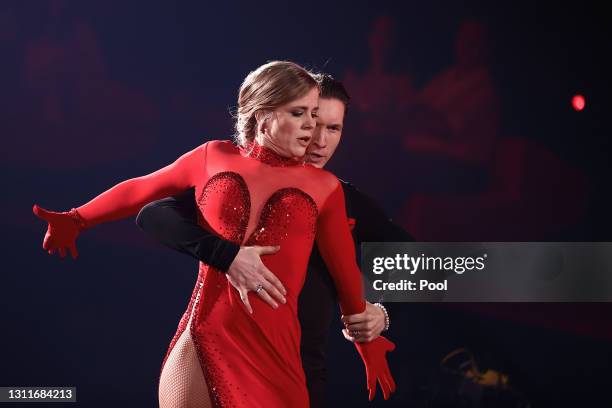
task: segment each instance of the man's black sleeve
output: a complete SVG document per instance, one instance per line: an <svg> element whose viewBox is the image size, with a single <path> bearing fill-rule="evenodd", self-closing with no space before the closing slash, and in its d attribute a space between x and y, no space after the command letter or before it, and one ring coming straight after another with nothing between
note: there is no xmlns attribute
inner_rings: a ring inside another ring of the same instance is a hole
<svg viewBox="0 0 612 408"><path fill-rule="evenodd" d="M200 260L222 271L226 272L240 249L239 245L225 240L199 226L197 222L197 210L194 197L196 192L192 188L178 195L153 202L148 204L141 209L136 220L137 224L143 231L154 239L171 248Z"/></svg>

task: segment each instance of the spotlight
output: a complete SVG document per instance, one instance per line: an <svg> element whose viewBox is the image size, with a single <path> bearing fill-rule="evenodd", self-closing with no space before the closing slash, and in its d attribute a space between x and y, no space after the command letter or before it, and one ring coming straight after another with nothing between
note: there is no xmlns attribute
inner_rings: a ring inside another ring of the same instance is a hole
<svg viewBox="0 0 612 408"><path fill-rule="evenodd" d="M572 101L572 105L575 111L582 111L585 107L585 100L584 96L583 96L579 94L573 96Z"/></svg>

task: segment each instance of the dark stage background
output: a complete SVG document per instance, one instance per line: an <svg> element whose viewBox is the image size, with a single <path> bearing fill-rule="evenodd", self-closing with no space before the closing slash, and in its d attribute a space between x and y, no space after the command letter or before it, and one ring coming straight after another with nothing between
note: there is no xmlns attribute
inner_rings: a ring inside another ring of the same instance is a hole
<svg viewBox="0 0 612 408"><path fill-rule="evenodd" d="M79 261L50 257L40 249L45 226L30 212L33 203L58 211L77 206L121 180L151 172L208 139L228 138L232 131L231 111L242 79L250 70L271 59L290 59L343 80L353 98L342 143L329 169L373 196L420 241L610 241L610 127L608 122L610 25L603 8L585 3L557 4L478 2L287 2L3 1L0 5L0 131L2 135L2 236L0 386L77 386L79 407L156 406L159 366L192 290L197 264L146 239L131 220L101 226L79 238ZM502 370L535 407L610 406L611 307L607 304L395 304L389 336L399 345L390 361L400 389L390 402L368 404L362 365L352 346L342 339L339 328L330 334L329 399L333 406L423 407L440 386L437 364L446 353L462 345L473 351L481 367ZM570 99L577 93L587 98L584 111L573 110Z"/></svg>

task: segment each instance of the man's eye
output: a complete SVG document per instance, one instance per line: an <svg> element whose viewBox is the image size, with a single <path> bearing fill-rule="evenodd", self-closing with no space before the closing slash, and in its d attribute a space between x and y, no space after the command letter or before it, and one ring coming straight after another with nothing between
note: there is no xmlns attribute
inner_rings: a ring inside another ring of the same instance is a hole
<svg viewBox="0 0 612 408"><path fill-rule="evenodd" d="M312 117L314 118L318 118L318 112L312 112Z"/></svg>
<svg viewBox="0 0 612 408"><path fill-rule="evenodd" d="M303 112L304 111L293 111L292 114L294 117L298 117L302 116Z"/></svg>

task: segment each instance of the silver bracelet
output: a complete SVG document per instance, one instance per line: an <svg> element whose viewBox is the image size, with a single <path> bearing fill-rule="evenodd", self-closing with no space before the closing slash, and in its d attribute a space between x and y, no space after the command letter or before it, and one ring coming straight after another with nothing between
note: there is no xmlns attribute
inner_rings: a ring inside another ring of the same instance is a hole
<svg viewBox="0 0 612 408"><path fill-rule="evenodd" d="M390 320L388 312L384 305L383 305L380 303L375 303L374 306L376 306L380 308L383 311L385 319L385 326L383 330L383 331L387 331L389 329L390 325Z"/></svg>

